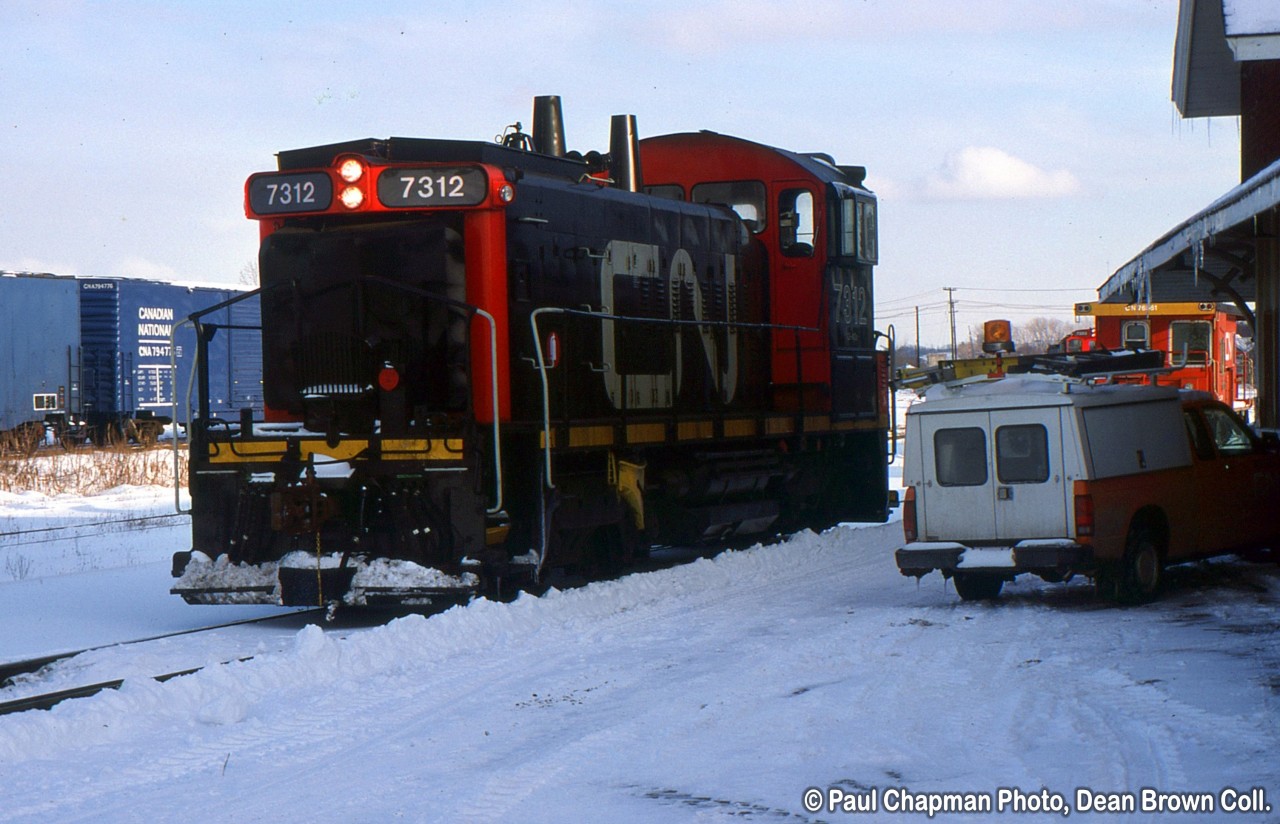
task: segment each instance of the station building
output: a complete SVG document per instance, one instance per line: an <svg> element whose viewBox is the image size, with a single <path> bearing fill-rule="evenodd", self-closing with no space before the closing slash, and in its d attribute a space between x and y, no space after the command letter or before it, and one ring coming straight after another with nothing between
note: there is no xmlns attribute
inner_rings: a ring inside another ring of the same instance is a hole
<svg viewBox="0 0 1280 824"><path fill-rule="evenodd" d="M1255 331L1257 423L1266 428L1280 428L1280 69L1280 4L1273 0L1180 0L1172 82L1172 98L1183 118L1238 116L1241 139L1241 183L1158 239L1111 275L1098 291L1099 300L1111 303L1216 301L1234 303Z"/></svg>

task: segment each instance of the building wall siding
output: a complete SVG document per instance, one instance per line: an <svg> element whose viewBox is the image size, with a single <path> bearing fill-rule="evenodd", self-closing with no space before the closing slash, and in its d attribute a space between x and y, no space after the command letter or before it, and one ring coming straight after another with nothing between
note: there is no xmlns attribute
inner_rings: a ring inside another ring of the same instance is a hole
<svg viewBox="0 0 1280 824"><path fill-rule="evenodd" d="M1241 64L1241 180L1246 180L1280 158L1280 61L1249 61Z"/></svg>

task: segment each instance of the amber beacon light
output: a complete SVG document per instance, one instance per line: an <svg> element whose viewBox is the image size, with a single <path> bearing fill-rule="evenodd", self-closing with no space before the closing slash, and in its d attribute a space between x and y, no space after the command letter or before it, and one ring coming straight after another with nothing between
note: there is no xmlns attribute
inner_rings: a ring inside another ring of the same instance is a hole
<svg viewBox="0 0 1280 824"><path fill-rule="evenodd" d="M990 353L1014 352L1015 348L1011 334L1011 322L1007 320L991 320L984 322L983 331L984 335L983 346L983 352Z"/></svg>

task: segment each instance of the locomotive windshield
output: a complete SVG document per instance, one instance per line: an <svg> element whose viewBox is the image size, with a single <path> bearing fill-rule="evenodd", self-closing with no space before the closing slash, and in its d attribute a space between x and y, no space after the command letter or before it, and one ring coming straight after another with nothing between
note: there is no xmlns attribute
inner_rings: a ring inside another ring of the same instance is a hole
<svg viewBox="0 0 1280 824"><path fill-rule="evenodd" d="M264 313L285 321L268 327L264 338L266 403L271 408L304 417L307 427L319 431L370 431L379 421L385 434L402 432L448 413L465 411L469 401L467 373L467 311L455 305L466 297L462 237L454 219L436 217L422 220L333 228L285 228L265 238L260 256Z"/></svg>
<svg viewBox="0 0 1280 824"><path fill-rule="evenodd" d="M853 195L854 190L848 187L837 187L841 190L840 213L839 252L841 256L855 257L862 262L874 264L878 262L878 255L876 202L868 197Z"/></svg>

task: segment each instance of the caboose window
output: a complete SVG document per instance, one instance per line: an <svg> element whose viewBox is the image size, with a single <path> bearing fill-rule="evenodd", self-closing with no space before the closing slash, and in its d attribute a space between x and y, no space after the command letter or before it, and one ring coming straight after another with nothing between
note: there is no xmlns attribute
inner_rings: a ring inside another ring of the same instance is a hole
<svg viewBox="0 0 1280 824"><path fill-rule="evenodd" d="M753 232L759 234L767 225L767 211L766 192L764 184L758 181L731 181L727 182L703 183L695 185L692 190L692 202L724 205L734 210Z"/></svg>
<svg viewBox="0 0 1280 824"><path fill-rule="evenodd" d="M813 193L804 189L787 189L780 194L778 209L779 243L782 254L789 257L811 257L814 251L815 227Z"/></svg>
<svg viewBox="0 0 1280 824"><path fill-rule="evenodd" d="M1144 349L1149 348L1149 324L1145 321L1127 321L1122 328L1122 344L1125 349Z"/></svg>
<svg viewBox="0 0 1280 824"><path fill-rule="evenodd" d="M1175 321L1170 324L1171 346L1171 358L1174 363L1182 363L1185 357L1185 363L1202 365L1208 362L1212 330L1209 321Z"/></svg>
<svg viewBox="0 0 1280 824"><path fill-rule="evenodd" d="M33 395L33 411L54 411L59 408L58 397L56 393L41 393Z"/></svg>

